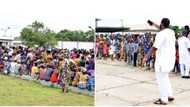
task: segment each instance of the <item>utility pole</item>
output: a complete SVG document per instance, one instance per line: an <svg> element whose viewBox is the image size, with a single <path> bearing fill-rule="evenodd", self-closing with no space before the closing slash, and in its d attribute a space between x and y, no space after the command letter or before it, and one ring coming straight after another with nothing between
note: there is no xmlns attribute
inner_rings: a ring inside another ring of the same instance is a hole
<svg viewBox="0 0 190 107"><path fill-rule="evenodd" d="M124 20L122 19L120 19L122 28L123 29L124 29ZM122 36L124 37L124 32L122 29Z"/></svg>
<svg viewBox="0 0 190 107"><path fill-rule="evenodd" d="M93 26L88 26L89 30L90 28L91 30L93 34L92 34L94 38L93 47L95 51L95 40L96 42L95 34L95 30L91 27Z"/></svg>

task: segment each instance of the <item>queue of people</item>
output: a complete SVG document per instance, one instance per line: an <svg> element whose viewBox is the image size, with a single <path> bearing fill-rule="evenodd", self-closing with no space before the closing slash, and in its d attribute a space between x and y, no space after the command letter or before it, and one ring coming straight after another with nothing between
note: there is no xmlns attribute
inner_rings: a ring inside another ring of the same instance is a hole
<svg viewBox="0 0 190 107"><path fill-rule="evenodd" d="M149 57L145 64L143 63L143 59L145 56L150 50L155 40L155 34L148 33L140 34L130 34L122 35L118 33L119 34L100 34L96 36L96 50L95 48L97 60L98 59L104 59L111 58L112 61L117 60L121 61L125 61L128 65L132 65L135 67L144 67L149 70L154 68L155 59L155 55L153 54ZM175 65L173 71L173 72L180 73L182 78L190 78L189 75L190 67L190 63L188 59L190 59L190 52L189 54L190 49L189 47L190 39L189 26L185 26L181 28L181 32L175 34L176 40L176 46Z"/></svg>
<svg viewBox="0 0 190 107"><path fill-rule="evenodd" d="M23 46L15 47L9 47L1 46L0 49L0 73L2 74L15 76L23 79L40 81L42 83L50 83L50 85L55 85L61 87L64 93L68 91L68 87L71 86L77 87L80 89L87 89L90 91L94 91L95 79L94 75L95 69L94 51L93 49L89 50L81 49L74 49L70 50L66 49L59 49L53 48L55 49L36 48L22 47Z"/></svg>
<svg viewBox="0 0 190 107"><path fill-rule="evenodd" d="M96 37L96 55L98 59L106 59L109 57L113 60L120 60L118 61L124 60L127 64L140 67L144 67L145 66L149 68L153 67L154 58L152 57L150 57L150 58L145 65L142 62L144 55L147 54L147 53L153 44L154 37L153 35L149 33L144 33L146 34L128 34L123 36L119 34L112 34L108 35L100 34L100 35Z"/></svg>

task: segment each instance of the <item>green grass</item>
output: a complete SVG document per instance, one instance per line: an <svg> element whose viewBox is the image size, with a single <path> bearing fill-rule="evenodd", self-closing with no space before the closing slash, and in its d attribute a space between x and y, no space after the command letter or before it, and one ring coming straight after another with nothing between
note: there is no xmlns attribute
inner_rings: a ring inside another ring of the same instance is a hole
<svg viewBox="0 0 190 107"><path fill-rule="evenodd" d="M61 89L51 88L45 87L41 85L31 81L22 80L14 77L11 77L3 75L0 74L0 106L12 106L16 105L19 106L26 105L30 106L31 105L35 105L48 106L48 105L52 106L56 106L60 105L65 106L93 106L94 104L94 97L87 96L71 92L64 94L61 91Z"/></svg>

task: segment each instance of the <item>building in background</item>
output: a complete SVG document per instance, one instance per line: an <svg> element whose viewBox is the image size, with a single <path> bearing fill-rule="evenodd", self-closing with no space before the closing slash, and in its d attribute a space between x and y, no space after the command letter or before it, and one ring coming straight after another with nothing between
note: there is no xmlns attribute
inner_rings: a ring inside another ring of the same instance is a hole
<svg viewBox="0 0 190 107"><path fill-rule="evenodd" d="M9 36L0 36L0 45L7 46L11 46L14 40L14 38Z"/></svg>

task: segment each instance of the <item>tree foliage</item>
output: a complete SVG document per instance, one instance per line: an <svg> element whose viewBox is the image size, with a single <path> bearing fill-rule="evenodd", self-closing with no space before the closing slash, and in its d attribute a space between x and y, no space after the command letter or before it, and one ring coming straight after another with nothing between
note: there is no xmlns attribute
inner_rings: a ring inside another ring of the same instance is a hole
<svg viewBox="0 0 190 107"><path fill-rule="evenodd" d="M89 41L93 42L94 40L94 31L90 30L85 32L80 30L76 30L72 31L67 29L62 30L57 33L46 27L45 26L42 22L35 21L30 25L22 29L20 39L27 45L32 47L36 45L39 46L52 47L56 45L57 43L57 41Z"/></svg>
<svg viewBox="0 0 190 107"><path fill-rule="evenodd" d="M55 37L56 34L52 31L47 28L45 28L43 23L36 21L31 24L33 25L30 25L22 29L21 33L21 37L20 37L21 39L26 45L31 46L32 46L32 47L36 45L39 46L43 46L47 47L51 46L51 47L57 44L57 41Z"/></svg>
<svg viewBox="0 0 190 107"><path fill-rule="evenodd" d="M70 31L72 30L65 29L63 30L61 30L61 31L57 33L56 38L61 41L88 41L93 42L94 40L94 33L95 35L94 31L91 30L84 32L80 30Z"/></svg>

